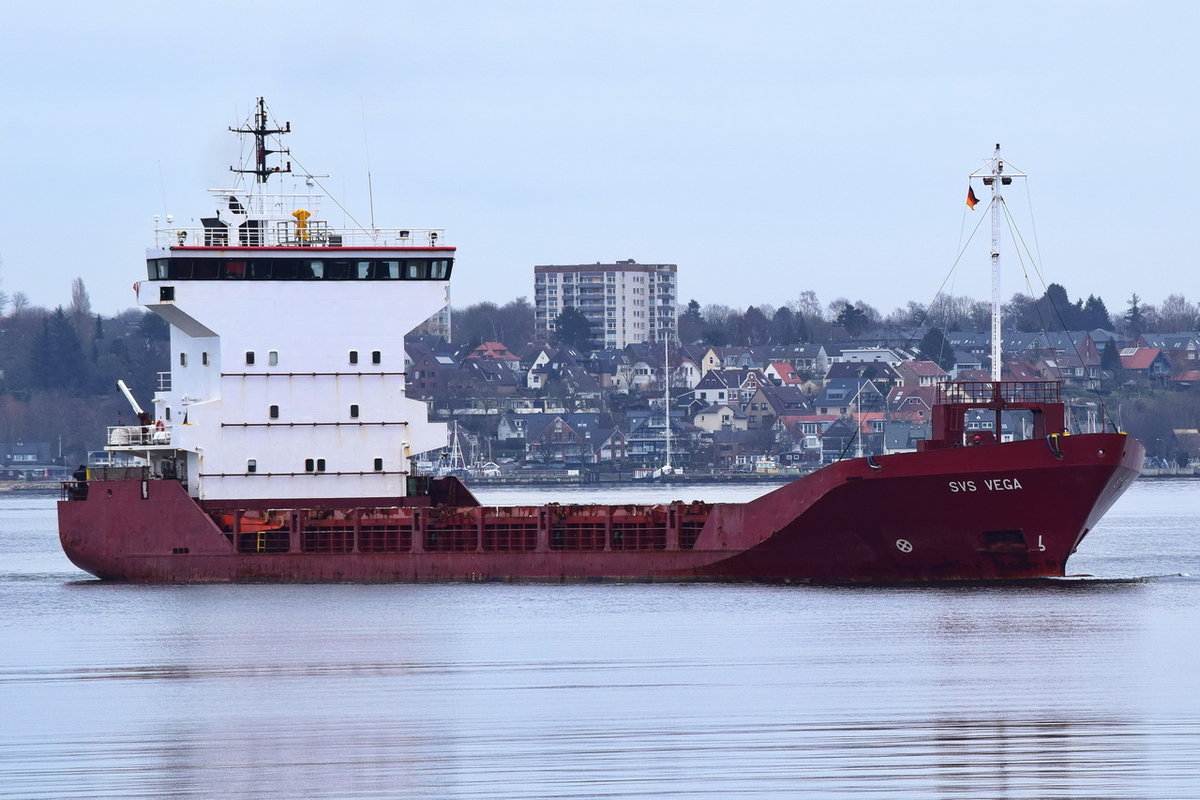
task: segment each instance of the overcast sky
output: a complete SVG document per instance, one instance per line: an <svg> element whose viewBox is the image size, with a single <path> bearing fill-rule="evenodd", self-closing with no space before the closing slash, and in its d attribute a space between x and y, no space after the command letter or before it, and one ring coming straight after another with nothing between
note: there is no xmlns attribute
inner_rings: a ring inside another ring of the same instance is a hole
<svg viewBox="0 0 1200 800"><path fill-rule="evenodd" d="M453 290L454 305L532 295L533 264L627 260L679 264L681 298L707 303L782 305L811 288L825 304L839 296L865 300L885 313L909 300L929 301L954 260L961 234L982 218L964 207L967 178L1001 142L1008 160L1031 175L1028 187L1014 185L1010 205L1033 208L1021 232L1038 243L1046 279L1064 284L1072 298L1097 292L1116 313L1133 291L1155 304L1172 292L1197 298L1194 156L1197 150L1198 3L1118 3L652 2L286 2L128 3L21 4L6 10L1 32L3 196L0 218L0 289L48 307L69 302L71 279L83 277L96 310L108 314L135 305L130 284L142 277L155 213L186 221L212 211L205 188L227 185L239 145L226 128L248 119L255 96L264 95L275 117L293 122L292 152L363 221L369 219L367 172L373 176L375 221L383 227L441 227L459 250ZM985 221L980 246L954 275L955 293L989 297ZM1003 296L1025 288L1020 263L1011 256Z"/></svg>

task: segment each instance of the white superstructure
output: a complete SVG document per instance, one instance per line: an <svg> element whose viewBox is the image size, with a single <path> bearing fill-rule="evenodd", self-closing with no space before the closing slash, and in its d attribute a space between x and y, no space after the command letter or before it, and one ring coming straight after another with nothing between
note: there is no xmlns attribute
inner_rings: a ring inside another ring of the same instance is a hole
<svg viewBox="0 0 1200 800"><path fill-rule="evenodd" d="M184 479L190 495L204 500L261 499L380 498L405 496L411 456L446 445L446 425L428 422L426 404L405 397L404 335L445 307L455 250L440 241L441 230L333 230L320 219L315 195L266 195L251 188L212 190L219 211L195 229L167 227L158 231L157 246L147 250L148 279L137 283L138 302L170 323L171 371L154 397L154 412L138 426L109 429L109 450L140 453L154 473ZM234 171L257 175L260 186L272 175L291 169L265 167L266 147L265 138L291 129L269 128L261 99L254 129L238 131L257 136L258 169Z"/></svg>

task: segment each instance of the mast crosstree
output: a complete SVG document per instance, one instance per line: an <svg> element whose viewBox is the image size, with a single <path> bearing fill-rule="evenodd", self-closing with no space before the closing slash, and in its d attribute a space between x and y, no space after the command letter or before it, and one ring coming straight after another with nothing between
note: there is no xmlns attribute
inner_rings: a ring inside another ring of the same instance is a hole
<svg viewBox="0 0 1200 800"><path fill-rule="evenodd" d="M991 246L990 257L992 280L991 349L991 381L1000 381L1002 364L1001 353L1001 283L1000 260L1002 210L1004 203L1002 187L1011 184L1014 177L1028 177L1025 173L1008 171L1000 153L1000 144L996 143L993 155L983 167L973 172L968 176L970 181L976 178L981 178L984 185L991 188L992 198L990 205L991 215Z"/></svg>

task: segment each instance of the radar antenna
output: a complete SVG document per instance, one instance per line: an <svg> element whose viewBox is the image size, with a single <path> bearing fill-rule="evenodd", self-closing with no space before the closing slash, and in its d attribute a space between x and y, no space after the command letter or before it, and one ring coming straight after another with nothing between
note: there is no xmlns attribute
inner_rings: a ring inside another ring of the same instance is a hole
<svg viewBox="0 0 1200 800"><path fill-rule="evenodd" d="M267 155L276 153L291 154L289 149L272 150L267 148L266 138L271 135L290 134L290 121L282 128L268 128L268 118L263 97L258 97L257 102L258 110L255 115L255 123L253 128L228 128L231 132L254 135L256 142L255 169L238 169L230 167L231 172L242 174L256 174L258 183L265 184L270 174L291 173L291 164L289 160L284 167L268 167L266 163Z"/></svg>

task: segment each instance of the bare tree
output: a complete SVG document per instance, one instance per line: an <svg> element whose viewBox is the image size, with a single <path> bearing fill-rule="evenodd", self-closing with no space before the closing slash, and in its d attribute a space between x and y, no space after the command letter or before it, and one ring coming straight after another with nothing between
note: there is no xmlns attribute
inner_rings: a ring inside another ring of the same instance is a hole
<svg viewBox="0 0 1200 800"><path fill-rule="evenodd" d="M83 281L81 277L77 277L72 281L71 292L71 301L68 314L81 343L90 341L94 321L89 296Z"/></svg>
<svg viewBox="0 0 1200 800"><path fill-rule="evenodd" d="M1188 302L1184 296L1172 294L1164 300L1158 312L1158 323L1161 332L1176 332L1197 330L1197 319L1200 314L1196 304Z"/></svg>
<svg viewBox="0 0 1200 800"><path fill-rule="evenodd" d="M23 292L17 291L11 297L11 316L15 318L19 316L31 307L31 303L28 297Z"/></svg>

